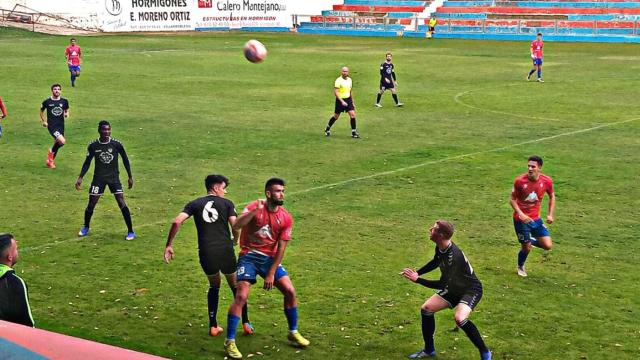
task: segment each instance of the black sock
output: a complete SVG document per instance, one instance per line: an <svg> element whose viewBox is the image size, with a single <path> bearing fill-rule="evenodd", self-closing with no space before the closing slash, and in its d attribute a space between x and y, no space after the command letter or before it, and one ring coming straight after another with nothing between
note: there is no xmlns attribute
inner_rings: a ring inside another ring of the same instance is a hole
<svg viewBox="0 0 640 360"><path fill-rule="evenodd" d="M353 132L351 133L356 132L356 118L354 117L350 119L350 123L352 131Z"/></svg>
<svg viewBox="0 0 640 360"><path fill-rule="evenodd" d="M377 96L377 98L376 103L378 103L379 105L381 98L382 94L379 93Z"/></svg>
<svg viewBox="0 0 640 360"><path fill-rule="evenodd" d="M248 316L248 312L247 303L245 303L242 309L242 323L250 323ZM234 289L232 289L232 291L235 299L236 291L237 291L234 287Z"/></svg>
<svg viewBox="0 0 640 360"><path fill-rule="evenodd" d="M51 149L51 150L53 154L54 159L57 155L58 150L63 146L65 145L61 144L60 144L57 142L56 141Z"/></svg>
<svg viewBox="0 0 640 360"><path fill-rule="evenodd" d="M129 233L130 232L134 232L133 230L131 216L130 212L127 206L126 206L122 208L121 207L121 211L127 227Z"/></svg>
<svg viewBox="0 0 640 360"><path fill-rule="evenodd" d="M93 209L88 207L85 209L84 222L84 226L88 228L90 227L90 224L91 218L93 214Z"/></svg>
<svg viewBox="0 0 640 360"><path fill-rule="evenodd" d="M476 326L469 319L465 319L459 326L466 334L474 345L476 346L481 353L485 353L489 351L484 342Z"/></svg>
<svg viewBox="0 0 640 360"><path fill-rule="evenodd" d="M398 99L397 94L392 94L392 96L396 104L400 103L399 102Z"/></svg>
<svg viewBox="0 0 640 360"><path fill-rule="evenodd" d="M537 70L535 68L531 70L528 75L529 77Z"/></svg>
<svg viewBox="0 0 640 360"><path fill-rule="evenodd" d="M219 297L219 287L210 286L208 292L208 301L209 323L209 327L218 327L217 320L218 303Z"/></svg>
<svg viewBox="0 0 640 360"><path fill-rule="evenodd" d="M434 342L434 338L433 338L435 331L435 321L434 314L427 311L423 310L421 311L422 325L422 329L423 339L425 344L425 348L424 348L427 353L431 353L435 351Z"/></svg>
<svg viewBox="0 0 640 360"><path fill-rule="evenodd" d="M335 117L331 117L327 125L326 130L327 131L329 131L334 124L337 120Z"/></svg>

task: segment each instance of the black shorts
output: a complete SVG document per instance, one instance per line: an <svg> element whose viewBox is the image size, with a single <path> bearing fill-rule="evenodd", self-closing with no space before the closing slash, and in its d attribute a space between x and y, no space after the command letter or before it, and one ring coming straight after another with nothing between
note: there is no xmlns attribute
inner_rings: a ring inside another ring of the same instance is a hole
<svg viewBox="0 0 640 360"><path fill-rule="evenodd" d="M341 102L341 101L336 98L335 103L335 113L339 114L343 112L347 112L355 109L352 98L350 96L349 98L341 99L347 103L347 106L343 106Z"/></svg>
<svg viewBox="0 0 640 360"><path fill-rule="evenodd" d="M389 79L390 81L388 84L383 78L380 83L380 88L381 90L392 89L395 87L394 83L392 79Z"/></svg>
<svg viewBox="0 0 640 360"><path fill-rule="evenodd" d="M237 265L235 253L233 247L224 247L222 248L205 248L199 250L199 258L202 269L206 275L214 275L221 271L224 274L231 274L235 273L237 269Z"/></svg>
<svg viewBox="0 0 640 360"><path fill-rule="evenodd" d="M56 139L60 136L63 136L64 134L64 125L51 125L47 127L47 128L49 132L54 139Z"/></svg>
<svg viewBox="0 0 640 360"><path fill-rule="evenodd" d="M89 194L93 196L99 196L103 195L105 189L108 186L112 194L120 194L124 192L122 185L119 180L115 181L106 181L95 179L93 179L92 183L89 189Z"/></svg>
<svg viewBox="0 0 640 360"><path fill-rule="evenodd" d="M429 31L433 33L434 31L435 33L435 27L429 27Z"/></svg>
<svg viewBox="0 0 640 360"><path fill-rule="evenodd" d="M472 309L474 309L481 299L483 294L482 287L473 287L464 292L452 292L447 288L438 291L437 294L448 303L450 308L453 308L462 303L468 305Z"/></svg>

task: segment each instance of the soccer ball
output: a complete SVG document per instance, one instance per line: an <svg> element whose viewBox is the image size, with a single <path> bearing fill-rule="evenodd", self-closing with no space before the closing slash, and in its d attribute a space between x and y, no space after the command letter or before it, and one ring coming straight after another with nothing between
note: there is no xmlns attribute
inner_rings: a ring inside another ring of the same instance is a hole
<svg viewBox="0 0 640 360"><path fill-rule="evenodd" d="M256 40L249 40L244 47L244 52L245 58L249 61L253 63L257 63L262 62L266 58L267 54L267 50L264 45L260 42Z"/></svg>

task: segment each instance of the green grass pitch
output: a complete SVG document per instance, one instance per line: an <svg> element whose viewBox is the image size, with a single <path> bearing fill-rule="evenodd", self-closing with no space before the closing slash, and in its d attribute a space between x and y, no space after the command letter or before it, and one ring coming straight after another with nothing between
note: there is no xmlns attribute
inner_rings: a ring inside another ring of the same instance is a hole
<svg viewBox="0 0 640 360"><path fill-rule="evenodd" d="M207 283L197 260L195 228L189 220L175 241L176 260L168 266L161 261L169 223L188 201L204 193L203 178L210 173L223 173L231 179L228 197L240 207L261 196L264 181L275 174L288 180L286 205L295 218L294 237L283 260L299 295L300 330L313 344L300 352L287 344L281 294L254 287L250 300L250 315L258 333L253 337L238 336L238 345L243 354L275 359L401 359L421 347L419 307L432 291L404 280L397 273L406 266L421 266L432 256L433 244L427 240L427 228L438 217L453 221L458 230L453 240L464 250L484 286L484 297L471 317L498 359L636 359L640 351L640 276L637 270L640 232L640 54L638 45L545 43L544 84L524 81L530 66L528 42L507 42L323 37L282 34L216 33L79 37L85 58L76 88L70 88L63 52L69 38L0 29L0 93L9 109L0 146L0 231L15 233L22 251L16 270L27 281L37 327L177 359L223 359L222 338L207 337L206 298ZM106 194L95 209L90 237L78 239L91 173L86 176L82 192L73 190L89 141L97 137L97 121L110 119L114 137L123 141L132 162L135 186L125 193L139 238L125 243L126 228L113 197ZM555 247L547 254L535 249L527 262L529 277L523 280L514 274L518 244L513 231L508 200L514 177L526 171L526 156L539 153L545 160L543 171L554 179L558 202L555 222L550 228ZM60 150L55 171L44 166L51 137L39 124L38 109L53 82L60 82L72 108L66 127L67 145ZM351 67L360 140L350 139L347 115L337 122L329 139L322 132L333 110L333 83L343 65ZM436 346L440 359L477 359L478 353L462 332L453 333L453 311L437 314ZM378 68L388 50L393 53L403 108L393 108L390 93L384 94L381 110L373 106L379 81ZM242 44L252 37L265 43L270 54L263 64L251 64L242 57ZM222 287L219 320L224 327L231 292Z"/></svg>

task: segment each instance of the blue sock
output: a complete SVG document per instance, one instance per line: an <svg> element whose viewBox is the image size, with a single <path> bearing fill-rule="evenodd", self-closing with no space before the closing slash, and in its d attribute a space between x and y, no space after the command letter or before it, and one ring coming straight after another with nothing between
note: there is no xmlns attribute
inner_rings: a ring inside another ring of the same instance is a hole
<svg viewBox="0 0 640 360"><path fill-rule="evenodd" d="M298 316L297 307L287 309L286 307L284 310L287 320L290 332L291 331L297 330L298 326L297 321L298 323Z"/></svg>
<svg viewBox="0 0 640 360"><path fill-rule="evenodd" d="M528 253L527 253L522 250L520 250L518 254L518 266L520 267L524 266L528 256Z"/></svg>
<svg viewBox="0 0 640 360"><path fill-rule="evenodd" d="M537 69L533 69L529 72L528 76L530 77L536 70Z"/></svg>
<svg viewBox="0 0 640 360"><path fill-rule="evenodd" d="M74 84L76 77L76 76L72 74L71 77L71 83Z"/></svg>
<svg viewBox="0 0 640 360"><path fill-rule="evenodd" d="M542 72L540 68L537 73L537 77L540 78L541 78L541 74Z"/></svg>
<svg viewBox="0 0 640 360"><path fill-rule="evenodd" d="M230 313L229 313L227 317L227 335L226 339L229 340L235 340L237 327L240 320L240 317L237 316Z"/></svg>

